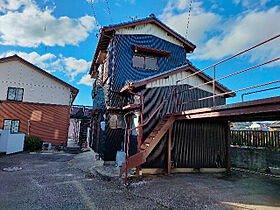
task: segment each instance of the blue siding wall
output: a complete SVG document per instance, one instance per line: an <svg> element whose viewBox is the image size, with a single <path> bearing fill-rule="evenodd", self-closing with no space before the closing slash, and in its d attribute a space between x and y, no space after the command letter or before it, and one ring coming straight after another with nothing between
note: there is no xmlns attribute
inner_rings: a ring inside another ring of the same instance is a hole
<svg viewBox="0 0 280 210"><path fill-rule="evenodd" d="M112 78L112 88L115 90L119 90L126 85L126 80L140 80L159 73L164 72L180 65L186 62L186 57L184 48L161 39L156 37L152 35L115 35L115 59L114 78ZM163 57L159 57L158 64L159 70L156 71L152 70L141 69L132 67L132 57L133 53L132 46L135 45L139 45L158 49L163 50L171 51L170 55ZM110 74L112 74L113 48L112 49L112 42L109 47L110 55L110 67L111 71Z"/></svg>

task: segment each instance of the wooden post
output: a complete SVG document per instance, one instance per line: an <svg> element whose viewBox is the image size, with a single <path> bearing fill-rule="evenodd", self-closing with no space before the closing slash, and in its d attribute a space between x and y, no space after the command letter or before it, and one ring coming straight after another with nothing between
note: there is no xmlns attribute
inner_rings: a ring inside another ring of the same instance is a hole
<svg viewBox="0 0 280 210"><path fill-rule="evenodd" d="M230 150L231 138L230 123L229 121L228 125L228 129L227 144L227 172L230 172L231 168L231 155Z"/></svg>
<svg viewBox="0 0 280 210"><path fill-rule="evenodd" d="M167 164L168 174L172 173L171 172L171 146L172 130L172 125L169 129L168 136L168 147L167 145L168 152L167 150L168 154L168 158L167 162L168 166Z"/></svg>

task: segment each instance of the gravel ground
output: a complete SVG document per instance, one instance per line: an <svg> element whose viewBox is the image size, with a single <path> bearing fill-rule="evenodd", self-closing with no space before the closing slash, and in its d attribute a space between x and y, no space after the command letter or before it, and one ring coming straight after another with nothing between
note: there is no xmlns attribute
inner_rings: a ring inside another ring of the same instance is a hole
<svg viewBox="0 0 280 210"><path fill-rule="evenodd" d="M86 170L91 157L85 153L74 155L75 154L59 153L42 153L30 154L26 153L4 156L0 156L0 209L280 209L280 179L265 177L236 172L230 177L223 174L181 174L165 176L147 176L141 179L136 179L130 180L130 185L126 188L115 179L107 181L97 175L90 174ZM2 171L7 167L21 167L22 170L12 172Z"/></svg>
<svg viewBox="0 0 280 210"><path fill-rule="evenodd" d="M229 176L223 173L215 174L179 174L156 176L148 176L141 179L143 180L131 180L130 182L129 189L133 194L152 199L167 206L171 209L280 209L280 179L238 172L234 172Z"/></svg>

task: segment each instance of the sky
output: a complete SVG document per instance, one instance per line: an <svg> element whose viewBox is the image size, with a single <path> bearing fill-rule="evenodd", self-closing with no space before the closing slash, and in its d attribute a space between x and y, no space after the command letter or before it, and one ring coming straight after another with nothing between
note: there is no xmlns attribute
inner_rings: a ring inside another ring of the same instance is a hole
<svg viewBox="0 0 280 210"><path fill-rule="evenodd" d="M193 54L187 56L190 61L198 68L202 69L238 52L274 36L280 33L280 0L229 0L225 1L215 0L192 1L189 20L190 0L93 0L93 6L89 0L0 0L0 58L16 54L72 85L80 90L74 104L85 105L92 105L91 93L92 81L88 73L98 40L98 26L104 26L129 21L133 18L144 18L152 13L171 28L185 37L197 46ZM280 57L280 38L277 39L246 54L220 65L216 69L216 79L241 70ZM280 62L278 61L221 81L220 82L231 90L235 90L272 81L279 80L280 70ZM280 89L246 96L247 100L279 95ZM231 103L240 101L240 92L237 97L227 100ZM280 83L268 86L267 88L280 86ZM212 77L212 69L205 72ZM187 33L186 32L188 19L189 21ZM260 88L248 91L260 90Z"/></svg>

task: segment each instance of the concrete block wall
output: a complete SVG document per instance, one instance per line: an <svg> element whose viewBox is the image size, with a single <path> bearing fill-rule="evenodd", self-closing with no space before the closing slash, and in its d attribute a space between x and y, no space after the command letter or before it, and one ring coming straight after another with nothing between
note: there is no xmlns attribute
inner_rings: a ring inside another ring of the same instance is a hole
<svg viewBox="0 0 280 210"><path fill-rule="evenodd" d="M247 148L241 148L231 147L231 163L232 167L244 168L252 170L256 170L260 168L261 168L265 169L269 167L275 167L280 168L280 151L274 151L267 149Z"/></svg>

